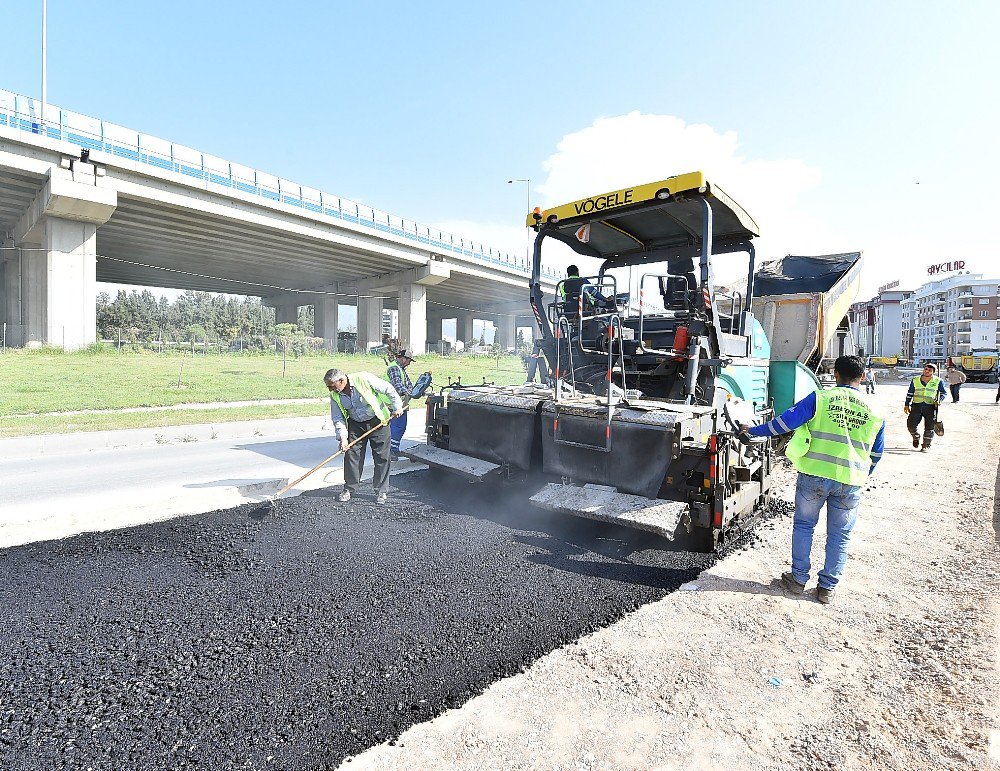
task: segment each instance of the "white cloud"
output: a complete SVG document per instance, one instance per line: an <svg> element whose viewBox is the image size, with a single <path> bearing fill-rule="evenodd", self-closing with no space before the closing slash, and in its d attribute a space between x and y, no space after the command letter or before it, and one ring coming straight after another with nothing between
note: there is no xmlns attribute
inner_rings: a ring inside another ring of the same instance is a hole
<svg viewBox="0 0 1000 771"><path fill-rule="evenodd" d="M563 137L554 153L542 164L548 177L536 188L547 207L603 192L699 170L745 208L760 228L761 237L757 242L758 255L765 258L820 250L831 240L826 226L797 208L801 195L820 185L821 170L799 159L752 159L743 154L735 131L719 131L706 124L688 124L676 116L635 113L596 120L588 127Z"/></svg>
<svg viewBox="0 0 1000 771"><path fill-rule="evenodd" d="M899 278L904 286L916 286L926 280L926 265L953 259L966 259L972 270L995 275L994 260L981 253L990 240L960 225L961 221L941 210L939 198L929 205L927 185L883 192L857 189L854 177L824 181L821 168L806 159L755 157L740 141L736 131L719 130L707 124L689 124L677 116L636 113L602 118L561 138L552 154L542 163L544 176L532 189L532 202L547 207L617 189L699 169L746 209L759 226L761 236L756 241L758 261L790 254L820 254L859 250L865 253L861 297L869 297L879 285ZM440 224L441 228L476 239L521 257L527 242L526 232L513 214L509 224L454 221ZM587 271L586 263L561 245L546 254L546 263L559 269L575 260ZM745 262L736 258L732 264L720 259L716 264L718 278L726 282L742 272Z"/></svg>

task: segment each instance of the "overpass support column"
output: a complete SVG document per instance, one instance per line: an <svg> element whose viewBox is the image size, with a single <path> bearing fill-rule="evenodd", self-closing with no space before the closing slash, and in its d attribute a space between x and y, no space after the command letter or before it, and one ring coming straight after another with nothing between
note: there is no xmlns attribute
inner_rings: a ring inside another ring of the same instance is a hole
<svg viewBox="0 0 1000 771"><path fill-rule="evenodd" d="M324 346L328 352L336 352L338 342L337 338L338 330L338 298L334 296L319 296L314 303L314 336L324 338Z"/></svg>
<svg viewBox="0 0 1000 771"><path fill-rule="evenodd" d="M13 245L13 241L0 242L0 294L0 334L3 338L2 343L6 347L22 345L20 294L20 252Z"/></svg>
<svg viewBox="0 0 1000 771"><path fill-rule="evenodd" d="M42 224L43 231L40 247L28 247L22 252L21 295L24 326L24 344L29 347L50 345L74 351L96 342L96 224L46 217Z"/></svg>
<svg viewBox="0 0 1000 771"><path fill-rule="evenodd" d="M474 319L472 312L463 311L459 311L456 320L456 338L464 344L471 340L473 336Z"/></svg>
<svg viewBox="0 0 1000 771"><path fill-rule="evenodd" d="M505 347L514 347L516 335L515 324L515 318L511 315L498 315L495 320L496 328L496 337L495 341Z"/></svg>
<svg viewBox="0 0 1000 771"><path fill-rule="evenodd" d="M275 324L290 324L297 325L298 321L298 306L291 304L275 305Z"/></svg>
<svg viewBox="0 0 1000 771"><path fill-rule="evenodd" d="M51 168L45 184L15 224L13 241L22 246L20 276L20 313L24 324L23 343L31 348L47 344L73 351L96 342L96 229L109 219L117 206L117 192L106 186L103 167L66 159L62 165Z"/></svg>
<svg viewBox="0 0 1000 771"><path fill-rule="evenodd" d="M372 347L381 344L382 336L382 322L383 300L379 297L359 297L357 312L357 343L359 351L366 352Z"/></svg>
<svg viewBox="0 0 1000 771"><path fill-rule="evenodd" d="M426 349L426 287L419 284L402 284L399 289L399 338L402 344L417 355L423 354Z"/></svg>
<svg viewBox="0 0 1000 771"><path fill-rule="evenodd" d="M427 325L426 342L429 347L433 344L436 349L443 338L443 318L437 317L427 318Z"/></svg>

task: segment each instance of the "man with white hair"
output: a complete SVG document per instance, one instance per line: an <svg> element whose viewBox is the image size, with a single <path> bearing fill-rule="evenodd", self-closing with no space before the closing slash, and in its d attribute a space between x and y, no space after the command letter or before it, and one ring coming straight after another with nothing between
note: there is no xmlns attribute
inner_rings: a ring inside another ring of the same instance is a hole
<svg viewBox="0 0 1000 771"><path fill-rule="evenodd" d="M350 501L361 479L366 447L370 445L374 464L373 486L376 492L376 504L386 503L390 464L390 419L404 414L402 401L392 385L366 371L349 374L335 368L327 371L324 377L331 399L331 416L341 449L346 451L344 463L345 485L337 500L343 502Z"/></svg>

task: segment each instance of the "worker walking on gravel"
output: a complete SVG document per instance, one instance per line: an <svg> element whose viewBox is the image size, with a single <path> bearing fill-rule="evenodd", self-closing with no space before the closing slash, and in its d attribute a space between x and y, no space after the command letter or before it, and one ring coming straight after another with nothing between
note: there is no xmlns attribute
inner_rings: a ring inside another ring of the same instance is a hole
<svg viewBox="0 0 1000 771"><path fill-rule="evenodd" d="M794 595L802 595L810 576L810 555L814 531L822 509L826 506L827 534L824 565L818 574L817 601L830 604L847 560L849 539L857 518L862 487L881 458L884 444L884 421L867 402L859 389L865 368L861 358L854 356L840 356L833 365L837 387L812 393L769 422L749 429L750 436L769 437L794 432L785 453L798 471L793 525L791 571L781 574L781 584Z"/></svg>
<svg viewBox="0 0 1000 771"><path fill-rule="evenodd" d="M342 451L346 451L344 462L345 487L337 499L342 502L350 501L361 479L366 447L370 445L374 465L373 486L376 492L376 504L386 503L390 464L390 440L389 419L403 414L403 404L395 388L380 378L365 372L349 374L335 368L327 371L323 379L330 392L332 421ZM372 429L376 429L361 441L349 448L347 447Z"/></svg>
<svg viewBox="0 0 1000 771"><path fill-rule="evenodd" d="M404 348L396 354L395 361L388 366L387 373L387 381L391 384L405 404L413 390L413 384L405 369L415 360ZM399 461L400 442L407 428L407 413L405 408L401 416L392 419L390 426L391 439L390 448L390 457L392 462Z"/></svg>
<svg viewBox="0 0 1000 771"><path fill-rule="evenodd" d="M929 363L924 365L922 375L914 377L909 386L905 399L903 411L908 416L906 424L912 438L912 446L925 452L931 447L939 404L945 400L947 394L943 381L936 376L937 366ZM919 423L924 420L922 445L918 433Z"/></svg>
<svg viewBox="0 0 1000 771"><path fill-rule="evenodd" d="M870 367L866 367L864 373L861 383L865 386L865 392L870 395L875 393L876 380L874 372Z"/></svg>
<svg viewBox="0 0 1000 771"><path fill-rule="evenodd" d="M967 378L965 374L953 366L947 366L945 378L949 385L949 389L951 393L953 403L959 402L960 398L960 387L966 382Z"/></svg>

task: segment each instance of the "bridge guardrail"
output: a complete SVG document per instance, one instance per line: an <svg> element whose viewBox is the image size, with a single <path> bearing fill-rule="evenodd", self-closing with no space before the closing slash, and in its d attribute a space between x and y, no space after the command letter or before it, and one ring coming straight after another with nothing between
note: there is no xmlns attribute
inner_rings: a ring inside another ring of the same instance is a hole
<svg viewBox="0 0 1000 771"><path fill-rule="evenodd" d="M50 105L46 105L44 120L37 100L0 89L0 125L56 140L69 142L82 148L107 153L122 159L145 164L259 197L362 226L529 275L531 265L525 260L450 233L419 224L341 197L303 186L275 176L148 135ZM543 267L542 276L556 281L562 277L558 272Z"/></svg>

